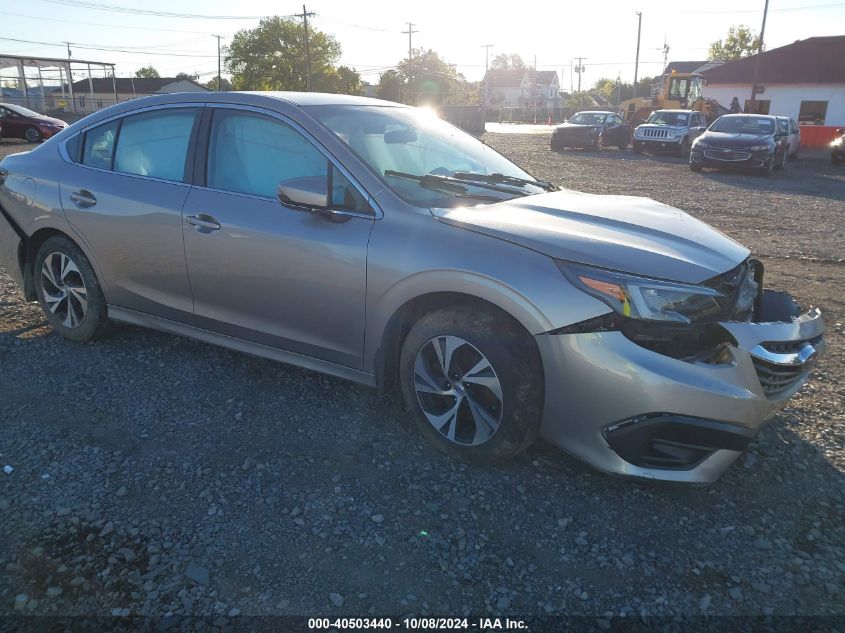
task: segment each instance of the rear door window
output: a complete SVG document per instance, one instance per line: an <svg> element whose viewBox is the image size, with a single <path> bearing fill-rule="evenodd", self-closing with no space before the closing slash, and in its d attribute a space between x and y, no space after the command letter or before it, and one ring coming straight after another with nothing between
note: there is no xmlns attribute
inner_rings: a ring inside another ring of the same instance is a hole
<svg viewBox="0 0 845 633"><path fill-rule="evenodd" d="M179 182L184 180L187 152L194 123L198 112L198 108L179 108L170 110L160 110L129 116L123 120L118 139L113 171Z"/></svg>
<svg viewBox="0 0 845 633"><path fill-rule="evenodd" d="M86 132L82 163L88 166L107 170L111 169L114 146L118 128L119 120L114 120L96 127Z"/></svg>

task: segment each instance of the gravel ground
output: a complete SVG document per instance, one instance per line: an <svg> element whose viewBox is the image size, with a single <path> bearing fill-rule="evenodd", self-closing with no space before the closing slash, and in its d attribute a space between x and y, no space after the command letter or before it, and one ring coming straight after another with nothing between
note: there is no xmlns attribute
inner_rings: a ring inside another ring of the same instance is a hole
<svg viewBox="0 0 845 633"><path fill-rule="evenodd" d="M211 615L218 626L237 614L378 615L421 614L588 615L603 629L611 615L845 615L845 358L843 354L845 169L835 170L820 160L800 160L770 179L736 174L692 174L679 159L642 157L619 151L550 153L546 135L488 135L486 141L539 176L587 192L645 195L685 209L747 244L766 261L768 285L792 291L804 304L819 305L827 315L829 348L809 385L767 425L749 451L716 485L698 487L632 482L598 473L542 443L505 467L475 468L450 461L420 441L398 399L342 381L176 337L127 326L114 327L109 337L86 345L69 343L50 331L37 305L25 303L7 273L0 267L0 461L14 469L0 478L0 614ZM0 141L0 156L23 147Z"/></svg>

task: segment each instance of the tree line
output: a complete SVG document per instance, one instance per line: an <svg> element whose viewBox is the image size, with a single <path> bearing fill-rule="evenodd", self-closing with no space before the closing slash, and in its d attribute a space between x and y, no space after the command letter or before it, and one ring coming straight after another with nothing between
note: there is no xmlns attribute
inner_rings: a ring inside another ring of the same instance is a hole
<svg viewBox="0 0 845 633"><path fill-rule="evenodd" d="M307 55L305 26L296 19L275 16L262 19L257 28L239 30L225 49L225 70L232 79L221 78L222 90L275 90L304 91L310 86L312 91L364 95L365 85L356 69L339 63L342 49L335 36L310 27L307 32ZM398 61L395 66L381 73L376 92L381 99L414 104L478 104L481 100L482 81L470 82L434 50L414 49L411 58ZM731 26L726 37L715 42L710 47L709 58L729 61L756 53L760 45L759 38L745 26ZM600 96L612 103L630 98L636 93L632 84L602 77L589 89L579 94L567 95L567 106L586 107L586 101ZM494 70L515 69L530 69L518 54L500 53L493 58L490 68ZM136 70L135 77L159 77L157 70L151 65ZM636 89L638 95L647 95L654 77L639 80ZM180 72L176 78L198 81L198 76ZM212 90L218 89L216 76L203 85Z"/></svg>

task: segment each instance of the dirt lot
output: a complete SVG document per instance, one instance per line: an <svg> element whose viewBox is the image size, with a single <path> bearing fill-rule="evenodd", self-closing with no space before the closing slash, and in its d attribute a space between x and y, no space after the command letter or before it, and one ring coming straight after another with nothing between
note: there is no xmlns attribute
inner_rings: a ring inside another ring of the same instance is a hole
<svg viewBox="0 0 845 633"><path fill-rule="evenodd" d="M486 141L540 177L587 192L649 196L686 210L747 244L767 265L767 285L792 291L804 304L819 305L827 316L829 348L810 383L763 431L746 455L717 483L706 488L634 483L597 473L542 443L503 468L473 468L449 461L419 440L398 400L346 382L178 338L131 327L116 327L109 338L81 346L64 341L48 329L37 305L25 303L6 272L0 271L0 464L15 468L0 479L0 613L59 614L198 614L223 618L243 614L476 614L585 614L604 629L610 615L845 615L845 245L845 173L820 160L802 159L772 177L691 172L678 158L656 158L615 151L550 153L546 135L488 135ZM0 155L24 147L0 141Z"/></svg>

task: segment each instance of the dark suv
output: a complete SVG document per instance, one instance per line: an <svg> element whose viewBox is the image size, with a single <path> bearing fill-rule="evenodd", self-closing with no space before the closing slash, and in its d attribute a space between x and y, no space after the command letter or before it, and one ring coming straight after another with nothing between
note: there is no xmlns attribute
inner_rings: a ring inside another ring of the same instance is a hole
<svg viewBox="0 0 845 633"><path fill-rule="evenodd" d="M49 138L66 128L68 124L61 120L43 115L15 104L0 103L0 126L3 138L19 138L24 139L31 143L35 143Z"/></svg>

